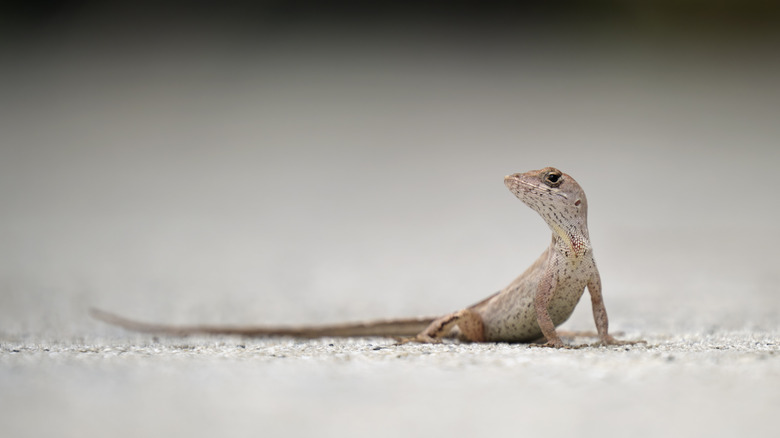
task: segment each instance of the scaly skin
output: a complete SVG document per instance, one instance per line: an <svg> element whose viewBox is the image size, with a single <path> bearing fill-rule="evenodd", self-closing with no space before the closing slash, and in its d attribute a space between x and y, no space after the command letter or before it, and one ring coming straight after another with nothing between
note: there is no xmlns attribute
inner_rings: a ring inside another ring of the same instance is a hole
<svg viewBox="0 0 780 438"><path fill-rule="evenodd" d="M476 342L529 342L545 339L545 346L556 347L564 346L555 328L569 318L587 286L590 293L598 335L602 344L624 344L608 334L608 319L601 292L600 276L594 260L587 226L587 202L584 191L572 177L552 167L506 176L505 184L517 197L541 216L553 232L551 245L525 272L498 293L466 309L436 319L421 333L410 340L421 342L435 342L448 335L457 327L460 337Z"/></svg>
<svg viewBox="0 0 780 438"><path fill-rule="evenodd" d="M596 327L601 344L622 344L634 342L618 341L608 334L608 320L601 293L601 281L593 256L587 226L587 201L583 190L573 178L552 167L506 176L504 182L511 192L543 218L553 232L551 245L526 271L501 291L468 308L436 318L415 318L319 326L289 327L230 327L196 326L182 327L143 323L123 318L103 311L93 310L93 317L131 330L181 336L195 334L228 334L248 336L291 336L304 338L370 336L405 337L404 342L440 342L442 338L453 335L472 342L529 342L546 340L545 347L565 347L555 327L567 320L587 287L590 293Z"/></svg>

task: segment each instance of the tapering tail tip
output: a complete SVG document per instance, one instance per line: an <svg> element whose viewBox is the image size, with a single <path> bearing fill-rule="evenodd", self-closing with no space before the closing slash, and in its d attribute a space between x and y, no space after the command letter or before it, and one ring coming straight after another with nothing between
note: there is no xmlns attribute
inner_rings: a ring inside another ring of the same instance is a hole
<svg viewBox="0 0 780 438"><path fill-rule="evenodd" d="M92 307L89 310L89 315L98 320L111 325L116 326L133 331L149 333L166 333L171 332L171 327L155 324L149 324L125 318L113 313Z"/></svg>
<svg viewBox="0 0 780 438"><path fill-rule="evenodd" d="M121 321L124 319L117 315L91 306L88 310L89 315L93 318L98 320L104 322L111 324L116 324L116 321Z"/></svg>

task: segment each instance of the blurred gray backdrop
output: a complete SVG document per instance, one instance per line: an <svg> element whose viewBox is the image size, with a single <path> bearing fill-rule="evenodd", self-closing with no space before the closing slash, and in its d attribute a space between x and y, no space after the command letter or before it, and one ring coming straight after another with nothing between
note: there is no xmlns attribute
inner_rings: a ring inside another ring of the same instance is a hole
<svg viewBox="0 0 780 438"><path fill-rule="evenodd" d="M0 330L12 333L88 333L107 330L86 318L85 308L97 306L142 318L177 321L298 323L442 313L471 303L504 286L541 253L550 238L544 223L503 188L503 175L553 165L576 177L588 192L593 245L604 276L606 298L617 327L636 324L647 330L666 330L662 323L701 325L727 323L736 327L765 322L780 310L776 222L779 210L774 175L780 159L780 97L777 40L760 27L681 24L672 19L656 22L638 13L631 27L604 20L597 14L578 16L523 11L529 18L507 23L492 17L416 20L410 11L390 8L388 20L350 19L329 23L327 14L245 19L229 14L137 17L119 8L116 16L71 13L11 29L4 43L0 116ZM659 311L651 326L642 323L649 310Z"/></svg>
<svg viewBox="0 0 780 438"><path fill-rule="evenodd" d="M758 1L714 7L693 1L640 6L634 2L558 3L556 7L495 6L472 10L464 3L412 6L340 4L332 8L304 2L228 2L220 7L207 2L105 6L97 2L40 2L8 9L4 16L0 78L0 336L10 339L81 339L124 334L87 317L91 305L149 321L296 324L444 313L471 304L505 286L542 252L551 235L542 220L510 194L501 181L506 174L554 165L575 177L589 194L591 235L613 329L657 336L725 330L777 333L780 313L777 167L780 162L780 69L775 7ZM586 299L565 328L593 329Z"/></svg>

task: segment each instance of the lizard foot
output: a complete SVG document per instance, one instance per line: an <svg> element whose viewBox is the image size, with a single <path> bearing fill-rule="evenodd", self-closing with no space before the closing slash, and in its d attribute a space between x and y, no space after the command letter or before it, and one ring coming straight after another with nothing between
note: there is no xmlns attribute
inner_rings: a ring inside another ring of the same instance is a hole
<svg viewBox="0 0 780 438"><path fill-rule="evenodd" d="M403 345L409 343L424 343L433 344L442 343L441 339L422 334L419 334L413 337L403 338L398 339L397 345Z"/></svg>
<svg viewBox="0 0 780 438"><path fill-rule="evenodd" d="M559 339L555 339L542 343L533 343L529 344L530 347L547 348L556 348L561 349L572 348L565 344Z"/></svg>

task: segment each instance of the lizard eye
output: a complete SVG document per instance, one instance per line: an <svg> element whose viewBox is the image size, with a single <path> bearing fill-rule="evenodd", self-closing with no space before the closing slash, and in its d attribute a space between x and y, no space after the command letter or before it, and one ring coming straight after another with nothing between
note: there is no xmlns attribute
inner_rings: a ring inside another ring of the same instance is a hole
<svg viewBox="0 0 780 438"><path fill-rule="evenodd" d="M545 176L544 183L550 187L557 187L561 185L562 181L562 174L558 171L552 171Z"/></svg>

